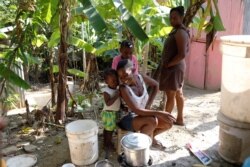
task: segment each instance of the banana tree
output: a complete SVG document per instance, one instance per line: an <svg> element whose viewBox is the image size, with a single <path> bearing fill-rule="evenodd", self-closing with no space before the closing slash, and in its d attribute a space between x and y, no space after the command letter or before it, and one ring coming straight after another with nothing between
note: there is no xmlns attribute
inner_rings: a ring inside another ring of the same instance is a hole
<svg viewBox="0 0 250 167"><path fill-rule="evenodd" d="M68 57L67 53L68 45L67 41L68 37L69 29L68 24L70 16L70 0L60 0L61 9L60 12L60 35L61 33L60 42L59 53L58 57L59 65L59 72L58 91L57 99L56 118L56 122L60 121L60 120L64 122L65 118L65 109L67 108L66 93L66 87L67 77L66 73L67 67L67 61Z"/></svg>
<svg viewBox="0 0 250 167"><path fill-rule="evenodd" d="M8 43L5 47L1 48L0 59L0 91L1 101L4 107L4 103L9 101L8 99L15 100L11 97L17 93L15 93L16 89L15 86L25 89L29 88L29 84L20 77L16 72L16 70L20 70L22 67L20 62L22 61L27 64L34 60L23 50L27 50L23 44L28 41L25 41L25 35L29 34L31 29L30 28L30 21L25 21L22 19L34 12L34 7L32 2L27 2L19 1L17 5L13 1L9 1L4 3L11 3L4 7L10 7L12 10L16 8L18 15L14 18L7 18L7 20L15 20L15 27L12 35L8 36L1 36L6 38L7 41L10 41L10 47ZM27 30L26 33L22 33L24 29ZM10 22L5 23L10 25ZM34 36L31 33L30 36ZM33 43L30 40L29 43ZM13 15L8 15L11 16Z"/></svg>
<svg viewBox="0 0 250 167"><path fill-rule="evenodd" d="M221 30L223 29L216 4L217 0L210 0L205 2L204 0L192 0L188 1L180 0L162 1L140 0L136 1L106 0L79 0L81 6L76 1L71 5L69 1L49 0L50 1L41 0L37 1L37 11L34 7L35 1L29 1L29 4L22 0L19 5L25 8L25 12L31 13L24 16L29 19L21 18L28 23L36 24L36 29L29 28L29 24L22 24L21 19L17 22L14 37L18 39L18 43L23 43L25 38L26 43L30 43L37 47L47 44L48 49L51 50L60 43L59 56L59 91L62 98L57 103L57 119L64 120L65 106L65 80L67 68L67 46L70 45L83 49L92 56L101 55L106 51L118 48L118 42L123 38L131 38L135 43L136 52L139 57L142 57L143 47L149 42L151 46L159 49L153 49L159 51L162 47L162 39L171 29L168 21L169 9L174 6L183 5L186 7L187 11L184 21L185 25L189 25L197 12L201 13L198 19L199 30L206 29L207 31L212 30ZM23 53L16 56L9 56L7 62L12 62L19 56L24 61L26 60L24 52L32 53L28 44L23 48L19 45L12 50L16 53ZM81 35L79 28L72 26L74 23L78 24L83 23L86 27L84 40ZM147 33L144 32L149 21L151 26ZM59 9L63 7L60 17L60 27L58 26L59 20ZM45 30L49 32L45 35L41 34L46 26ZM209 23L207 20L209 17L208 13L212 16ZM35 16L36 19L30 17L30 15ZM53 69L51 62L50 69ZM201 12L202 7L205 12ZM31 33L31 38L27 38ZM25 28L21 27L25 25Z"/></svg>
<svg viewBox="0 0 250 167"><path fill-rule="evenodd" d="M152 1L124 1L116 0L112 1L108 0L102 1L96 0L92 1L88 0L80 0L82 6L75 9L74 12L76 14L83 15L94 29L98 36L102 36L104 32L106 34L110 33L111 34L109 38L113 38L117 44L113 45L95 45L98 44L94 42L84 41L86 39L81 39L74 37L69 40L72 45L86 49L95 55L102 53L100 49L103 51L106 49L112 49L113 46L117 47L117 45L119 38L119 30L123 29L122 32L126 38L131 38L133 35L133 39L140 50L137 50L139 54L142 53L142 49L145 44L149 41L153 45L162 47L161 37L166 35L171 29L169 26L168 17L169 8L183 3L188 9L185 18L186 25L190 24L190 22L205 1L198 0L196 1L191 1L188 3L185 1L172 1L176 3L167 4L165 6L160 6L156 3L152 3ZM146 24L149 20L154 23L151 30L147 35L144 31ZM104 39L104 43L111 40ZM204 24L201 18L200 25ZM209 9L209 5L204 6L207 8ZM95 39L100 40L100 37ZM215 12L218 12L217 8Z"/></svg>

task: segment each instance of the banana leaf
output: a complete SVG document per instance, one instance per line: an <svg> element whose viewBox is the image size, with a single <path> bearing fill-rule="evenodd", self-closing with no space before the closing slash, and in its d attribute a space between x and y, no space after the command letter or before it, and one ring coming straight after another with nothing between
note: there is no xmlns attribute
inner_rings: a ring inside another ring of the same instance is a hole
<svg viewBox="0 0 250 167"><path fill-rule="evenodd" d="M215 30L220 31L224 31L225 29L225 28L222 22L221 17L219 13L218 4L217 6L218 1L217 0L213 0L213 4L214 4L216 10L216 14L214 18L213 19L213 25Z"/></svg>
<svg viewBox="0 0 250 167"><path fill-rule="evenodd" d="M100 55L106 51L118 48L119 46L119 41L115 39L114 39L112 40L111 40L107 42L106 43L101 45L100 47L96 49L95 53L96 55Z"/></svg>
<svg viewBox="0 0 250 167"><path fill-rule="evenodd" d="M32 41L32 45L35 46L39 47L43 44L45 44L43 43L48 41L45 35L43 34L40 34L36 35L36 36Z"/></svg>
<svg viewBox="0 0 250 167"><path fill-rule="evenodd" d="M8 35L2 32L0 32L0 39L7 39L8 37Z"/></svg>
<svg viewBox="0 0 250 167"><path fill-rule="evenodd" d="M41 12L41 16L42 20L45 20L48 24L51 23L52 19L52 18L55 14L57 12L58 6L58 0L41 0L38 5L42 7Z"/></svg>
<svg viewBox="0 0 250 167"><path fill-rule="evenodd" d="M7 81L14 85L15 85L24 89L26 89L30 88L30 85L20 77L14 72L6 67L4 64L0 64L0 76L1 76Z"/></svg>
<svg viewBox="0 0 250 167"><path fill-rule="evenodd" d="M150 38L149 40L150 44L151 44L158 47L160 49L158 50L163 50L163 42L157 38Z"/></svg>
<svg viewBox="0 0 250 167"><path fill-rule="evenodd" d="M44 7L42 11L42 16L44 20L48 23L50 23L52 15L51 6L51 0L45 0L40 2L45 4L43 4Z"/></svg>
<svg viewBox="0 0 250 167"><path fill-rule="evenodd" d="M53 71L52 69L53 73L58 73L59 71L59 66L57 65L53 65Z"/></svg>
<svg viewBox="0 0 250 167"><path fill-rule="evenodd" d="M66 71L70 74L80 77L84 78L86 74L83 72L79 70L75 69L69 69Z"/></svg>
<svg viewBox="0 0 250 167"><path fill-rule="evenodd" d="M200 21L197 34L197 37L200 37L201 35L201 33L204 27L205 23L206 20L209 15L210 17L211 2L211 0L208 0L207 2L207 6L204 13L201 18Z"/></svg>
<svg viewBox="0 0 250 167"><path fill-rule="evenodd" d="M141 11L144 8L142 7L148 6L152 6L154 4L152 0L123 0L124 5L128 10L128 11L132 13L133 16L139 15Z"/></svg>
<svg viewBox="0 0 250 167"><path fill-rule="evenodd" d="M148 40L148 37L140 25L136 20L129 12L125 7L121 1L119 0L114 0L113 2L115 7L118 9L122 16L122 21L124 21L126 25L133 35L139 39L139 40L144 41Z"/></svg>
<svg viewBox="0 0 250 167"><path fill-rule="evenodd" d="M84 78L86 74L83 72L77 69L69 69L66 71L70 74L80 77ZM59 71L59 66L57 65L53 65L53 73L58 73Z"/></svg>
<svg viewBox="0 0 250 167"><path fill-rule="evenodd" d="M107 25L109 23L106 21L112 20L113 22L115 18L115 21L118 21L117 18L118 17L120 16L119 12L116 9L112 2L109 2L105 4L97 4L96 8L103 19L105 19Z"/></svg>
<svg viewBox="0 0 250 167"><path fill-rule="evenodd" d="M91 3L90 0L78 0L82 3L83 7L83 10L82 10L88 18L90 23L95 30L99 33L104 32L107 28L107 27L105 22L96 9Z"/></svg>
<svg viewBox="0 0 250 167"><path fill-rule="evenodd" d="M73 16L82 15L85 14L83 12L84 8L82 7L75 7L77 8L73 8L71 11L71 15Z"/></svg>
<svg viewBox="0 0 250 167"><path fill-rule="evenodd" d="M60 29L58 28L56 29L55 29L50 38L49 43L48 41L48 46L49 48L53 48L53 47L57 46L60 40L60 36L61 34L60 33Z"/></svg>
<svg viewBox="0 0 250 167"><path fill-rule="evenodd" d="M69 42L68 40L69 44L70 44L79 48L86 49L84 50L91 53L95 53L96 49L90 44L79 38L71 36L70 38L69 36Z"/></svg>

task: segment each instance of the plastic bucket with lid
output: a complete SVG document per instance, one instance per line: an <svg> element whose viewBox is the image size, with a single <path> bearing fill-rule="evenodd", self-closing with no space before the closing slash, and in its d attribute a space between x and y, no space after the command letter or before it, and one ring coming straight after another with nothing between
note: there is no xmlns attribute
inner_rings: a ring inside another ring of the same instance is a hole
<svg viewBox="0 0 250 167"><path fill-rule="evenodd" d="M78 120L72 122L67 125L66 126L66 134L68 138L70 153L72 163L79 166L84 165L88 165L94 163L98 158L98 127L96 122L92 120Z"/></svg>
<svg viewBox="0 0 250 167"><path fill-rule="evenodd" d="M221 37L222 44L221 46L223 55L222 64L222 72L221 93L221 111L224 115L233 120L245 123L250 123L250 107L249 107L250 89L250 35L234 35L228 36Z"/></svg>
<svg viewBox="0 0 250 167"><path fill-rule="evenodd" d="M218 151L222 158L232 163L242 163L250 154L250 139L250 107L249 107L250 89L250 35L233 35L231 36L227 36L221 37L221 47L223 55L222 64L222 72L221 95L221 106L218 118L220 125L219 138L220 142Z"/></svg>

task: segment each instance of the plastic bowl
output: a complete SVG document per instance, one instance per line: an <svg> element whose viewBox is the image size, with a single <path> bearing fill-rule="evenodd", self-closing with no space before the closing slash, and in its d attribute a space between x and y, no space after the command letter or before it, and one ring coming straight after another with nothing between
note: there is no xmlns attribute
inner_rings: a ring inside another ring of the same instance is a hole
<svg viewBox="0 0 250 167"><path fill-rule="evenodd" d="M68 164L65 164L61 167L75 167L75 165L71 163L66 163Z"/></svg>

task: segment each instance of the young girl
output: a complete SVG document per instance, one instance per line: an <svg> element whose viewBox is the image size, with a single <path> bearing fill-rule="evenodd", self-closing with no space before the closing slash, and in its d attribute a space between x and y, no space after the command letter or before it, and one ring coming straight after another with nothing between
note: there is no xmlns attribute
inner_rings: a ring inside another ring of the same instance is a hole
<svg viewBox="0 0 250 167"><path fill-rule="evenodd" d="M120 55L114 57L113 60L112 65L112 69L117 69L117 66L120 60L127 59L129 59L133 64L133 73L138 74L139 64L138 66L138 61L135 55L133 55L133 50L134 48L132 42L128 41L129 40L125 40L120 43Z"/></svg>
<svg viewBox="0 0 250 167"><path fill-rule="evenodd" d="M105 83L108 85L101 91L103 91L104 101L104 107L102 112L101 115L104 127L103 135L104 139L104 148L107 149L113 149L112 136L114 131L116 127L116 115L118 110L119 112L121 101L120 102L119 90L117 89L118 83L119 85L117 72L113 69L108 69L104 71L104 77Z"/></svg>

